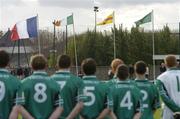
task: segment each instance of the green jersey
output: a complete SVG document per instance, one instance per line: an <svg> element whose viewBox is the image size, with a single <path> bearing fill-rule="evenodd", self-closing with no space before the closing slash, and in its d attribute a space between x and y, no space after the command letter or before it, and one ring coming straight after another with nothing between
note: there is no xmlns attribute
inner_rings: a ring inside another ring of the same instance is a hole
<svg viewBox="0 0 180 119"><path fill-rule="evenodd" d="M104 108L106 108L107 93L108 85L107 87L106 83L102 82L98 80L97 80L96 76L84 76L83 78L84 86L83 93L84 91L85 98L84 103L84 107L82 111L81 116L85 119L94 119L98 117L101 112L102 112Z"/></svg>
<svg viewBox="0 0 180 119"><path fill-rule="evenodd" d="M15 103L16 95L17 91L20 87L20 81L9 73L6 69L0 69L0 119L8 119L10 113L12 108Z"/></svg>
<svg viewBox="0 0 180 119"><path fill-rule="evenodd" d="M20 103L22 103L27 111L36 119L48 119L50 115L51 115L55 108L55 107L62 106L63 101L60 96L60 90L59 86L55 81L48 77L47 73L46 72L38 71L36 72L35 72L30 76L26 78L22 81L21 91L18 92L22 92L19 102ZM23 99L24 96L24 101Z"/></svg>
<svg viewBox="0 0 180 119"><path fill-rule="evenodd" d="M113 111L118 119L133 119L135 113L139 112L141 108L140 107L141 103L140 92L138 88L132 83L128 80L124 81L117 81L116 84L112 85L108 93L108 102L107 100L108 108L109 108Z"/></svg>
<svg viewBox="0 0 180 119"><path fill-rule="evenodd" d="M77 77L69 72L70 71L59 71L55 73L52 77L52 79L56 81L59 85L61 89L61 95L64 101L64 106L63 104L64 110L60 118L61 119L65 119L70 113L79 101L83 101L82 96L83 96L83 92L82 90L83 84L82 80L78 77Z"/></svg>
<svg viewBox="0 0 180 119"><path fill-rule="evenodd" d="M136 79L135 81L136 81L137 86L140 90L142 98L142 109L143 107L141 119L153 119L153 111L160 107L160 103L158 90L157 89L154 84L150 82L147 80L140 80Z"/></svg>

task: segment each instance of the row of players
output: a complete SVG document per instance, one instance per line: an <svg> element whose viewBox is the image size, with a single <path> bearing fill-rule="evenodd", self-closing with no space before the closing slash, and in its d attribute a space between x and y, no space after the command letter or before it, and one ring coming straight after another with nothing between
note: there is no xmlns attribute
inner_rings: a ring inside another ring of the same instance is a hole
<svg viewBox="0 0 180 119"><path fill-rule="evenodd" d="M177 73L176 79L176 83L173 84L174 80L172 75L169 74L171 84L167 85L167 78L163 73L157 82L158 89L154 84L149 82L145 77L146 65L143 61L140 61L135 64L136 80L134 81L128 80L129 73L128 68L120 59L115 59L112 63L112 68L116 72L113 79L107 82L103 82L97 79L95 75L96 71L96 62L90 58L84 60L81 65L84 75L82 79L79 78L70 73L71 60L69 56L65 55L61 55L58 59L57 63L59 70L55 74L50 77L48 75L45 71L47 64L46 58L42 55L36 55L31 57L31 66L34 71L32 75L26 78L20 83L18 79L9 74L5 68L9 62L9 56L5 51L1 50L0 53L0 113L0 119L17 119L19 113L26 119L78 119L80 114L81 119L117 119L153 119L153 112L160 107L159 92L166 105L165 112L163 115L163 119L173 119L173 112L179 112L180 110L178 105L180 101L179 94L179 77L180 73ZM165 61L168 68L176 66L176 58L173 56L168 56ZM172 84L176 89L174 93L175 95L175 99L172 95L168 96L173 92L168 92ZM175 71L177 70L173 69L171 70Z"/></svg>

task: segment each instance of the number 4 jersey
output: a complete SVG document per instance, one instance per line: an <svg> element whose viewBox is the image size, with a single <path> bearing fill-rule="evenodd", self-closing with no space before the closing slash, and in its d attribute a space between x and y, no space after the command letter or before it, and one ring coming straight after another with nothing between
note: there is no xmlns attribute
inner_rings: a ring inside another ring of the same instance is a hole
<svg viewBox="0 0 180 119"><path fill-rule="evenodd" d="M29 77L28 77L22 81L22 85L18 95L19 99L18 103L24 105L25 109L36 119L48 119L48 118L52 113L54 111L55 107L59 106L61 107L63 103L63 101L60 97L60 89L58 85L55 81L48 77L47 73L43 72L35 72Z"/></svg>
<svg viewBox="0 0 180 119"><path fill-rule="evenodd" d="M10 75L8 71L4 69L0 69L0 119L8 119L10 113L12 108L15 103L16 95L17 90L20 88L20 81L16 78L14 76Z"/></svg>
<svg viewBox="0 0 180 119"><path fill-rule="evenodd" d="M140 91L131 81L127 80L125 81L117 81L117 83L111 86L109 91L108 94L108 101L107 99L108 108L110 108L115 114L118 119L133 119L134 115L138 112L139 112L141 108L140 106L141 104Z"/></svg>

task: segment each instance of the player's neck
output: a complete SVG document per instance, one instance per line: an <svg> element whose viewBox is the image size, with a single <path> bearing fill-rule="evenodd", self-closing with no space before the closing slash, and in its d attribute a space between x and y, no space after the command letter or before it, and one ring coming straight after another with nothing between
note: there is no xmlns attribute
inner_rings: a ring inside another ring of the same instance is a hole
<svg viewBox="0 0 180 119"><path fill-rule="evenodd" d="M68 68L61 68L57 71L64 72L69 72L71 70Z"/></svg>
<svg viewBox="0 0 180 119"><path fill-rule="evenodd" d="M137 75L137 79L142 80L146 79L145 75Z"/></svg>

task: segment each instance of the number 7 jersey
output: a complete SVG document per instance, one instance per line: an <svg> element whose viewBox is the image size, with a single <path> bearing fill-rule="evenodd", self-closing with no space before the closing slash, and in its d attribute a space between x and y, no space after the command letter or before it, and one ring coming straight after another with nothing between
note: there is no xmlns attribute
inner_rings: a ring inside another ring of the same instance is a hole
<svg viewBox="0 0 180 119"><path fill-rule="evenodd" d="M25 109L36 119L47 119L51 115L55 108L56 107L60 106L60 108L63 104L63 101L60 96L60 89L57 83L49 77L48 76L45 72L35 72L29 77L28 77L22 81L21 91L20 89L19 92L17 102L20 104L24 105Z"/></svg>

